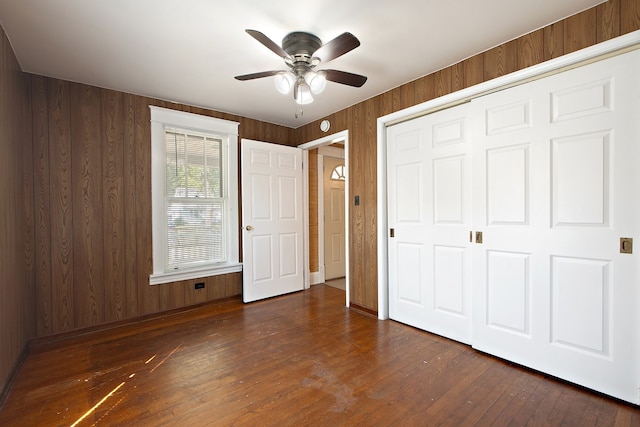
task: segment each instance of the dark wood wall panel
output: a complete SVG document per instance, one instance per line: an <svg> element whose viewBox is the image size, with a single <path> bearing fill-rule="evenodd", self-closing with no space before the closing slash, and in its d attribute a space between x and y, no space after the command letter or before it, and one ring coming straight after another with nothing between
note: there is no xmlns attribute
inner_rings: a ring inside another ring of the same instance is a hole
<svg viewBox="0 0 640 427"><path fill-rule="evenodd" d="M377 241L387 236L377 236L376 165L376 118L417 104L563 55L588 46L640 29L640 0L610 0L605 3L474 56L458 63L415 80L376 97L323 118L332 121L331 130L337 132L349 129L350 186L351 210L349 221L350 229L350 297L352 303L373 310L377 310ZM299 144L320 138L319 120L295 130L295 138ZM361 207L352 206L354 195L361 195Z"/></svg>
<svg viewBox="0 0 640 427"><path fill-rule="evenodd" d="M51 81L48 86L49 142L50 180L49 178L51 228L49 232L51 240L51 248L52 317L52 326L55 331L68 330L74 328L75 324L74 304L73 297L73 243L72 190L71 186L72 176L71 169L70 92L69 88L70 83L57 80Z"/></svg>
<svg viewBox="0 0 640 427"><path fill-rule="evenodd" d="M103 189L102 194L103 234L104 244L103 257L104 297L105 302L104 313L104 321L110 321L121 320L125 311L124 304L126 295L125 238L125 215L123 187L124 177L125 153L123 117L123 93L107 90L101 90L102 127L103 131L101 135Z"/></svg>
<svg viewBox="0 0 640 427"><path fill-rule="evenodd" d="M129 236L137 236L136 182L136 156L134 126L135 120L135 95L123 94L123 154L124 158L123 167L123 197L122 201L124 210L125 260L125 280L124 285L125 291L123 305L124 309L123 318L131 318L138 314L137 248L138 240Z"/></svg>
<svg viewBox="0 0 640 427"><path fill-rule="evenodd" d="M23 192L18 198L18 203L22 203L22 219L24 230L24 239L21 243L21 234L16 234L16 240L19 249L22 245L25 257L24 272L24 280L22 284L23 298L22 304L19 305L23 311L24 330L32 337L36 335L36 290L35 285L36 271L34 202L35 182L34 183L33 145L27 142L32 141L33 135L31 109L31 81L24 73L20 73L24 91L22 97L14 104L14 108L21 113L19 123L19 131L23 138L17 138L22 151L22 170ZM16 268L20 266L19 256Z"/></svg>
<svg viewBox="0 0 640 427"><path fill-rule="evenodd" d="M105 304L98 304L105 299L104 254L103 199L102 195L103 179L102 169L101 104L100 89L84 85L72 84L70 90L71 156L72 217L73 275L74 325L99 324L104 322Z"/></svg>
<svg viewBox="0 0 640 427"><path fill-rule="evenodd" d="M2 194L2 208L0 214L0 405L8 390L8 386L21 355L25 351L27 340L35 335L35 255L32 244L35 238L33 218L33 165L31 161L32 147L25 147L32 137L30 94L30 83L23 74L4 31L0 27L0 194ZM25 173L32 173L26 180Z"/></svg>
<svg viewBox="0 0 640 427"><path fill-rule="evenodd" d="M222 113L34 75L25 75L33 88L30 98L33 137L30 179L34 187L33 198L35 225L33 235L34 268L37 315L34 319L40 336L131 318L238 295L241 291L241 274L237 273L216 277L151 286L147 283L152 270L150 105L207 115L240 122L240 136L293 146L293 129ZM205 289L195 291L194 283L205 281Z"/></svg>
<svg viewBox="0 0 640 427"><path fill-rule="evenodd" d="M148 278L152 271L151 190L151 164L150 159L151 151L150 120L149 99L140 96L135 98L134 115L134 130L136 157L136 173L135 188L136 198L135 202L136 210L136 234L138 241L136 256L137 285L138 291L138 315L143 315L160 311L159 298L160 286L148 286Z"/></svg>
<svg viewBox="0 0 640 427"><path fill-rule="evenodd" d="M51 248L50 231L51 227L50 194L49 151L48 136L49 132L47 95L48 91L48 85L45 78L34 76L31 81L32 95L32 140L33 166L32 170L34 184L33 201L35 218L34 219L34 238L36 298L37 303L36 314L37 334L41 335L52 329L52 301Z"/></svg>

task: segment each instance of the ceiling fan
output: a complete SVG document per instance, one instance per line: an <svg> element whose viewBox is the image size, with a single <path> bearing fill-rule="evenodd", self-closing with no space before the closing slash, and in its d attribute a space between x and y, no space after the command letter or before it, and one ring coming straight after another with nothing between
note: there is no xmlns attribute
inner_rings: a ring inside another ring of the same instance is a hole
<svg viewBox="0 0 640 427"><path fill-rule="evenodd" d="M283 38L281 47L259 31L247 29L247 33L282 58L283 58L289 70L273 70L237 76L235 78L242 81L274 76L277 90L284 94L288 94L293 89L294 100L299 104L307 104L313 101L312 94L318 94L325 88L326 80L354 87L361 87L367 80L366 76L333 69L316 70L317 66L346 54L360 45L359 39L347 31L324 45L316 35L305 32L292 32Z"/></svg>

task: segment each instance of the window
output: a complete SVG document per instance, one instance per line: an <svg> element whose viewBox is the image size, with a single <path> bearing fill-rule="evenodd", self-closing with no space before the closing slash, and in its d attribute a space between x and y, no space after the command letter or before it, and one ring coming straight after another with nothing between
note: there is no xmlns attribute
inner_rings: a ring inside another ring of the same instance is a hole
<svg viewBox="0 0 640 427"><path fill-rule="evenodd" d="M332 172L330 178L331 180L338 181L345 181L346 178L344 173L345 167L344 165L338 165Z"/></svg>
<svg viewBox="0 0 640 427"><path fill-rule="evenodd" d="M150 284L157 284L240 271L238 235L238 210L237 135L238 123L151 106L153 244L153 273L150 277Z"/></svg>

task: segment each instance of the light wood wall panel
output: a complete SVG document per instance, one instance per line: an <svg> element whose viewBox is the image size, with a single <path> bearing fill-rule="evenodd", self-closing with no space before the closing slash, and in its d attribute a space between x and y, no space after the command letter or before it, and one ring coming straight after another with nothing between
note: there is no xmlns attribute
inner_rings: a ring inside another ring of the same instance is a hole
<svg viewBox="0 0 640 427"><path fill-rule="evenodd" d="M521 69L538 64L544 61L544 30L539 30L521 37L517 41L517 69Z"/></svg>
<svg viewBox="0 0 640 427"><path fill-rule="evenodd" d="M31 103L33 137L31 146L33 151L31 179L35 188L30 199L34 206L34 270L37 295L35 299L37 334L42 336L160 312L241 294L241 274L237 273L216 277L151 286L147 283L152 269L150 104L240 122L240 137L292 145L292 129L232 115L34 75L25 75L33 89L25 101ZM194 283L205 281L205 289L195 290Z"/></svg>
<svg viewBox="0 0 640 427"><path fill-rule="evenodd" d="M350 297L352 303L370 310L377 310L377 241L387 236L377 236L376 165L376 121L378 117L397 111L454 91L471 86L624 34L640 29L640 0L610 0L605 3L474 56L450 67L432 73L356 105L323 118L331 121L333 132L349 130L350 188L349 192L351 205L350 222ZM321 137L318 120L296 130L295 139L301 144ZM354 195L361 195L361 206L353 206Z"/></svg>
<svg viewBox="0 0 640 427"><path fill-rule="evenodd" d="M564 20L564 54L573 52L595 44L597 39L597 17L596 8L592 8L570 17Z"/></svg>
<svg viewBox="0 0 640 427"><path fill-rule="evenodd" d="M564 24L562 21L543 28L543 56L545 61L558 57L564 54Z"/></svg>
<svg viewBox="0 0 640 427"><path fill-rule="evenodd" d="M32 203L33 181L30 140L32 132L30 112L30 84L21 71L19 65L4 31L0 28L0 194L2 194L2 206L0 213L0 405L5 396L13 374L21 356L25 352L27 340L35 335L35 290L34 286L35 270L33 247L34 232ZM26 180L24 172L31 175Z"/></svg>
<svg viewBox="0 0 640 427"><path fill-rule="evenodd" d="M597 16L596 21L597 28L596 29L596 39L598 43L617 37L621 34L621 30L620 1L608 1L596 7L596 12Z"/></svg>
<svg viewBox="0 0 640 427"><path fill-rule="evenodd" d="M319 272L319 254L318 243L319 239L318 210L318 194L319 190L318 185L318 149L316 148L308 151L308 178L309 188L308 192L309 208L309 266L310 272Z"/></svg>
<svg viewBox="0 0 640 427"><path fill-rule="evenodd" d="M463 61L464 84L463 87L464 88L470 87L483 82L484 70L484 63L482 55L477 55Z"/></svg>

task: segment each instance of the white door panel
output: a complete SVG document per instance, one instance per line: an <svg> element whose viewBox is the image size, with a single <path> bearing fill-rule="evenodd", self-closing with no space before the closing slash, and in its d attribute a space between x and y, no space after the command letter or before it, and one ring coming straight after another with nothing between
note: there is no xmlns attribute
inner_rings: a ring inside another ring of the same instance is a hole
<svg viewBox="0 0 640 427"><path fill-rule="evenodd" d="M344 159L323 156L324 210L324 250L325 272L325 280L345 277L346 273L345 244L345 180L332 179L332 174L335 169L340 166L344 167Z"/></svg>
<svg viewBox="0 0 640 427"><path fill-rule="evenodd" d="M634 60L620 56L477 99L472 102L478 137L474 139L474 228L483 232L484 243L474 245L473 347L634 403L639 401L640 369L637 339L638 329L638 255L619 254L619 238L638 236L637 170L639 133L636 118L640 113L640 92L637 81L640 70L638 52L633 52Z"/></svg>
<svg viewBox="0 0 640 427"><path fill-rule="evenodd" d="M388 155L389 225L395 235L389 239L390 318L463 342L470 342L471 330L470 266L471 260L469 237L471 208L470 203L470 163L467 138L468 126L464 107L456 110L447 110L394 126L388 129Z"/></svg>
<svg viewBox="0 0 640 427"><path fill-rule="evenodd" d="M302 151L296 148L242 139L243 260L243 301L248 302L296 291L303 289L303 226L302 207Z"/></svg>

